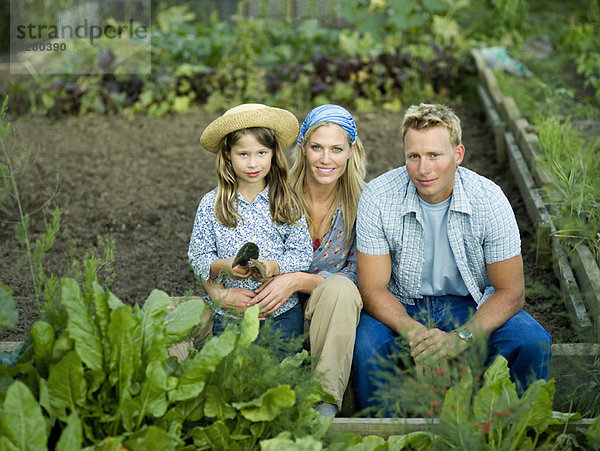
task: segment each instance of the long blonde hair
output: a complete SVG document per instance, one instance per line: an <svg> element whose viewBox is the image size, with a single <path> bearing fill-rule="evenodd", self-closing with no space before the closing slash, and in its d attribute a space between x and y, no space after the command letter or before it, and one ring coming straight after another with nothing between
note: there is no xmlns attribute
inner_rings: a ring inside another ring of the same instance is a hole
<svg viewBox="0 0 600 451"><path fill-rule="evenodd" d="M218 222L227 227L236 227L238 219L244 220L237 210L237 200L238 182L230 158L231 149L243 135L249 133L253 135L259 143L273 151L270 170L266 177L266 182L269 188L269 202L271 217L276 224L295 224L300 220L302 213L300 201L290 186L288 179L289 166L275 132L269 128L259 127L253 127L234 131L225 136L222 140L218 151L215 166L217 174L217 193L214 205L215 216Z"/></svg>
<svg viewBox="0 0 600 451"><path fill-rule="evenodd" d="M292 152L292 166L290 172L290 184L299 197L307 222L312 239L324 236L326 229L341 202L346 234L346 245L350 246L352 238L352 231L355 223L358 203L364 184L364 180L366 173L366 157L365 150L359 137L356 137L356 146L348 161L346 169L338 181L336 191L336 198L318 230L314 230L311 209L305 194L305 183L307 168L307 163L300 144L295 147ZM314 131L322 126L334 124L340 126L332 122L325 121L314 124L305 132L303 144L307 142ZM348 133L343 130L350 146L352 146L352 142Z"/></svg>

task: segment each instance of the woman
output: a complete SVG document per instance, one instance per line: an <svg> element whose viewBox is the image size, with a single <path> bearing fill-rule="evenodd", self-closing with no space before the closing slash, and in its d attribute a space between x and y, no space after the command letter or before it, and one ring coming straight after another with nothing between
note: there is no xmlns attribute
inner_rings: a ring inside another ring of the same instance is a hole
<svg viewBox="0 0 600 451"><path fill-rule="evenodd" d="M274 277L259 288L254 301L260 304L264 315L274 311L294 292L298 292L304 307L305 325L309 324L310 351L319 358L315 368L323 388L340 399L336 404L322 403L315 407L324 416L333 418L339 411L350 374L356 328L362 306L362 302L357 287L355 233L354 227L358 202L363 187L366 168L365 152L359 139L355 122L348 111L338 105L322 105L312 110L303 122L297 144L292 156L294 160L290 174L291 184L300 198L313 242L313 261L308 271L283 274Z"/></svg>

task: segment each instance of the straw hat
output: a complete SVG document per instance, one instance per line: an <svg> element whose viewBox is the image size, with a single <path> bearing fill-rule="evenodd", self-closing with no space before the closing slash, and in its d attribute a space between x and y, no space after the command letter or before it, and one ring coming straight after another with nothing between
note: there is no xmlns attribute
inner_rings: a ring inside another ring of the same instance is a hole
<svg viewBox="0 0 600 451"><path fill-rule="evenodd" d="M208 125L201 135L200 142L205 149L211 152L216 153L223 138L228 134L234 131L246 128L255 127L260 127L269 128L275 131L283 149L287 149L296 141L299 130L299 123L295 116L290 112L286 110L259 104L250 103L237 106L228 110L221 116Z"/></svg>

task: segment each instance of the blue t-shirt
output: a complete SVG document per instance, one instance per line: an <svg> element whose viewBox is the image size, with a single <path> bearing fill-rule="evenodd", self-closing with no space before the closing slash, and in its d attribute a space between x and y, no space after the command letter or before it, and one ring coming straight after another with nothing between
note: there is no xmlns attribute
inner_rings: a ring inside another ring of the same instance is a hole
<svg viewBox="0 0 600 451"><path fill-rule="evenodd" d="M422 223L424 230L424 262L420 292L420 296L439 296L448 295L467 296L469 292L460 274L449 243L447 226L450 197L443 202L436 204L430 204L419 198L419 202L422 213Z"/></svg>

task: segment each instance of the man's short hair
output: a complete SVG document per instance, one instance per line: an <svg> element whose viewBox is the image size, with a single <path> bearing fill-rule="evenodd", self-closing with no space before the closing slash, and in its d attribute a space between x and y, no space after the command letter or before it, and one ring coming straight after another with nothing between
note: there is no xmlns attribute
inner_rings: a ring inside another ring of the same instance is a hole
<svg viewBox="0 0 600 451"><path fill-rule="evenodd" d="M450 136L450 141L453 146L457 146L461 144L462 133L460 120L450 107L438 104L422 104L410 106L406 111L404 117L401 130L401 134L403 141L409 129L413 129L423 131L436 126L442 126L448 129Z"/></svg>

